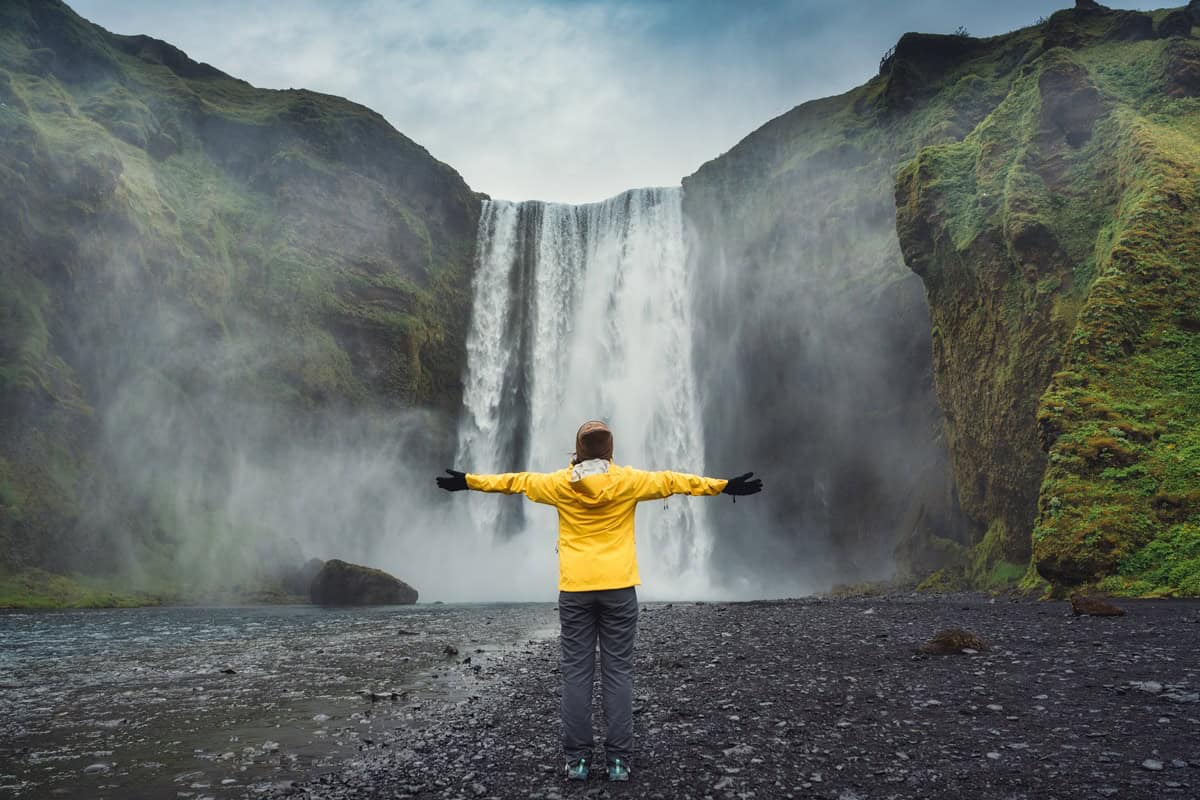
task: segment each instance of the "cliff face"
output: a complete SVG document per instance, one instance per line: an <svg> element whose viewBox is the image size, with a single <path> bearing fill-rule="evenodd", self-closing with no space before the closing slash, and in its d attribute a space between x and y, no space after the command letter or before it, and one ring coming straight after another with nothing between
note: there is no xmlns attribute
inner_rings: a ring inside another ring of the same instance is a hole
<svg viewBox="0 0 1200 800"><path fill-rule="evenodd" d="M1200 591L1200 495L1196 495L1200 340L1197 336L1198 259L1200 108L1197 104L1200 6L1148 14L1093 8L1059 12L1036 30L1041 40L996 108L960 142L922 148L897 179L897 225L906 260L925 283L931 311L935 374L964 512L989 532L983 549L1019 564L1028 559L1057 590L1097 582L1113 592Z"/></svg>
<svg viewBox="0 0 1200 800"><path fill-rule="evenodd" d="M934 395L928 307L918 278L905 267L896 235L892 188L896 166L930 142L953 142L967 135L1007 92L1034 38L1021 34L983 42L965 37L907 34L881 65L880 76L844 95L808 103L771 122L684 181L685 210L691 222L701 331L698 338L708 469L719 474L747 464L763 472L771 488L748 514L762 513L749 524L740 518L748 510L716 508L719 528L739 530L739 536L717 535L717 561L747 574L805 574L813 586L888 577L896 564L901 573L923 575L957 560L983 532L973 517L963 518L950 470L942 415Z"/></svg>
<svg viewBox="0 0 1200 800"><path fill-rule="evenodd" d="M223 440L247 440L273 426L284 439L301 437L330 408L367 416L418 407L456 412L460 401L471 266L480 202L458 175L367 108L309 91L263 91L190 59L164 41L108 34L56 2L14 0L0 9L0 284L0 565L93 569L128 555L113 552L115 539L147 556L169 548L181 501L200 517L213 511ZM203 473L204 497L179 498L178 488L137 466L162 464L172 449L187 448Z"/></svg>
<svg viewBox="0 0 1200 800"><path fill-rule="evenodd" d="M1197 550L1194 444L1196 380L1195 172L1198 3L1149 14L1088 8L1060 12L1036 26L992 39L907 34L883 60L879 77L845 95L806 104L768 124L684 181L686 210L693 226L704 373L708 462L718 472L747 462L772 477L761 520L763 542L718 537L718 560L752 569L804 570L807 559L842 581L877 575L894 551L901 570L919 574L942 567L929 586L996 585L1019 579L1031 562L1059 588L1106 578L1105 588L1129 591L1169 588L1192 592ZM1169 552L1171 567L1150 566ZM722 528L736 523L718 508Z"/></svg>
<svg viewBox="0 0 1200 800"><path fill-rule="evenodd" d="M994 39L905 34L871 81L844 95L808 103L769 123L684 181L698 324L696 347L709 473L759 470L769 482L760 503L716 506L715 564L732 583L801 577L808 586L936 572L929 586L990 586L1043 576L1059 589L1091 583L1116 592L1200 592L1200 47L1200 0L1186 8L1139 14L1087 6ZM460 401L472 259L480 202L457 175L366 108L306 91L260 91L153 39L110 35L55 2L15 0L0 7L0 567L156 572L185 565L254 581L236 565L300 560L289 527L327 527L357 540L385 526L395 448L445 454ZM262 512L262 500L312 492L362 465L363 444L383 449L373 473L322 518Z"/></svg>

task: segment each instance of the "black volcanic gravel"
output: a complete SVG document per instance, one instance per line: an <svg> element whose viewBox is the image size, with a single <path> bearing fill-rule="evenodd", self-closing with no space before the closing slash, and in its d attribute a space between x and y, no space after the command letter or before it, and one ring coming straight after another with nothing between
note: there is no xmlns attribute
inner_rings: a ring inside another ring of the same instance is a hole
<svg viewBox="0 0 1200 800"><path fill-rule="evenodd" d="M585 785L565 782L559 750L557 642L542 642L506 662L506 673L493 681L496 692L457 707L424 731L396 731L395 739L364 753L363 758L301 786L259 788L267 796L317 798L565 798L570 797L727 798L1119 798L1200 798L1200 601L1130 601L1122 618L1074 617L1066 603L955 596L899 595L885 598L643 606L636 655L635 716L639 747L630 784L612 786L595 774ZM949 626L972 630L991 646L987 652L929 657L915 655L916 645ZM602 720L597 712L597 756L601 756Z"/></svg>

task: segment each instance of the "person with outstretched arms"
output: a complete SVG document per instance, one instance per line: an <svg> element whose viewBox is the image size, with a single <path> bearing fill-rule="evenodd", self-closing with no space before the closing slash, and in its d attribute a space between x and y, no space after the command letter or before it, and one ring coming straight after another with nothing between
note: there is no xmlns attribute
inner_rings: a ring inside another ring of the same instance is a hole
<svg viewBox="0 0 1200 800"><path fill-rule="evenodd" d="M762 482L750 473L726 480L668 471L645 471L612 463L613 435L604 422L589 421L578 430L571 466L553 473L470 474L452 469L435 481L445 491L471 490L525 495L530 501L556 507L559 519L559 609L561 628L562 740L568 780L587 780L592 765L592 693L596 642L600 646L604 711L607 722L605 757L609 781L628 781L633 757L632 660L638 613L636 586L640 584L634 534L636 504L677 494L747 496L762 491Z"/></svg>

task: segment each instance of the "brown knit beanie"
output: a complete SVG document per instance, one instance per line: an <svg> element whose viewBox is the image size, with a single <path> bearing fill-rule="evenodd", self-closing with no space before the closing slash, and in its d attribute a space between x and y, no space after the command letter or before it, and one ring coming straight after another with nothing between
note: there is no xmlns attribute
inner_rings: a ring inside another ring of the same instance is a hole
<svg viewBox="0 0 1200 800"><path fill-rule="evenodd" d="M602 421L590 421L583 424L577 432L575 453L572 463L576 464L589 459L603 459L612 460L613 450L613 439L611 431Z"/></svg>

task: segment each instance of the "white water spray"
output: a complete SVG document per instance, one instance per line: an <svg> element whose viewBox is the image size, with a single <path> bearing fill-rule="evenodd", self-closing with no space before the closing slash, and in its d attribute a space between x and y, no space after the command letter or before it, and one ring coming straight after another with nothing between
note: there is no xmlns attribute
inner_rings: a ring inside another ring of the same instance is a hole
<svg viewBox="0 0 1200 800"><path fill-rule="evenodd" d="M458 453L460 467L474 472L554 471L567 465L578 425L589 419L604 419L614 430L615 462L644 468L703 473L704 467L691 355L692 327L679 189L635 189L600 203L576 206L527 202L486 201L480 221L472 326L467 341L468 363ZM672 497L669 501L643 504L637 520L639 564L647 597L711 596L708 564L710 537L704 506L711 498ZM545 545L555 539L556 519L552 510L529 506L517 498L471 495L472 517L483 540L512 534Z"/></svg>

